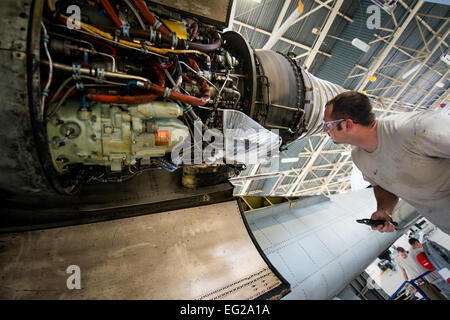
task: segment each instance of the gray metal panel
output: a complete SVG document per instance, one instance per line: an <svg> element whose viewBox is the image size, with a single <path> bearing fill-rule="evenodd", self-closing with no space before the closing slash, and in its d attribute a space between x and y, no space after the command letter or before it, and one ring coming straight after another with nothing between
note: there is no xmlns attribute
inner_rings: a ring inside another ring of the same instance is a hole
<svg viewBox="0 0 450 320"><path fill-rule="evenodd" d="M0 299L250 299L257 298L273 289L285 286L269 267L253 243L243 222L237 200L222 203L105 222L21 233L0 235L0 277L2 281ZM81 271L81 290L69 290L65 284L69 276L65 270L71 265L78 265ZM286 288L281 291L279 298L286 293Z"/></svg>
<svg viewBox="0 0 450 320"><path fill-rule="evenodd" d="M187 12L196 16L202 19L214 20L212 21L223 26L227 26L229 21L228 20L231 9L232 0L229 0L216 2L212 2L208 0L186 0L182 1L162 0L150 0L153 2L161 4L166 6L183 12Z"/></svg>
<svg viewBox="0 0 450 320"><path fill-rule="evenodd" d="M6 27L0 29L0 67L2 71L0 86L0 95L2 99L0 123L0 142L2 149L0 156L0 187L11 192L32 193L43 191L49 191L50 187L45 179L36 149L36 144L30 119L30 114L28 84L32 75L28 71L30 58L27 49L27 34L33 11L29 1L0 1L0 18Z"/></svg>

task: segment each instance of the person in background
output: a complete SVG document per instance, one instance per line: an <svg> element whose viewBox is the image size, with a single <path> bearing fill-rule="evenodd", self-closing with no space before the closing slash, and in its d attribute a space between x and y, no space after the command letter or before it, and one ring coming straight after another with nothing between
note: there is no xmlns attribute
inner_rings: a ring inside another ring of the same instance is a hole
<svg viewBox="0 0 450 320"><path fill-rule="evenodd" d="M405 281L409 281L413 280L428 271L421 265L413 255L407 253L407 251L402 247L396 247L399 255L396 259L396 263L402 272ZM415 283L422 292L431 300L446 300L435 287L423 278L416 281Z"/></svg>
<svg viewBox="0 0 450 320"><path fill-rule="evenodd" d="M446 282L439 274L436 269L424 277L430 284L436 287L436 288L445 299L450 299L450 284L446 283ZM411 246L412 250L410 251L410 255L415 258L418 264L422 266L421 271L425 272L428 270L421 265L417 258L420 253L425 253L421 243L418 239L414 238L410 238L408 241Z"/></svg>
<svg viewBox="0 0 450 320"><path fill-rule="evenodd" d="M388 116L382 119L377 120L372 110L372 106L368 97L361 93L354 91L347 91L336 96L326 104L324 113L323 126L324 130L336 144L349 144L355 146L352 151L352 160L362 173L365 180L371 183L377 203L377 210L372 214L371 219L384 220L384 224L371 228L382 232L394 232L391 215L400 197L405 201L417 209L419 213L445 232L450 233L450 110L404 112Z"/></svg>

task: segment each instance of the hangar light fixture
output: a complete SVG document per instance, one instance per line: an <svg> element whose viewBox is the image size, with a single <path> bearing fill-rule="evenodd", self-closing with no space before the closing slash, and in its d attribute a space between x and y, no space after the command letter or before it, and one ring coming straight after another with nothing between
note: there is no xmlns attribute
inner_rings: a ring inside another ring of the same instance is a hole
<svg viewBox="0 0 450 320"><path fill-rule="evenodd" d="M404 79L408 78L412 74L418 70L421 65L420 63L419 63L402 75L402 79Z"/></svg>
<svg viewBox="0 0 450 320"><path fill-rule="evenodd" d="M370 45L369 45L363 41L357 38L354 38L351 43L352 43L352 45L361 50L365 52L368 52L370 48Z"/></svg>
<svg viewBox="0 0 450 320"><path fill-rule="evenodd" d="M297 157L293 158L285 158L281 159L281 163L291 163L296 162L300 159Z"/></svg>

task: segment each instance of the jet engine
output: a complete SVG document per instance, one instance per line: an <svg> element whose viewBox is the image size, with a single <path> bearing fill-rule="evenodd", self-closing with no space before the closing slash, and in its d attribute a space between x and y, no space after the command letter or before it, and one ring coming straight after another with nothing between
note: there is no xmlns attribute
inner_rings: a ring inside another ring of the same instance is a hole
<svg viewBox="0 0 450 320"><path fill-rule="evenodd" d="M267 50L254 50L238 32L223 30L228 24L232 1L211 2L199 1L87 0L70 1L64 0L35 1L31 4L26 1L2 1L2 15L12 28L1 29L3 54L1 61L4 74L2 89L3 109L1 135L2 146L0 188L6 192L32 194L46 193L73 194L84 184L123 182L146 170L160 168L172 172L181 167L186 174L185 186L190 187L189 176L192 171L215 175L217 183L237 174L245 165L245 161L214 156L214 161L186 162L174 160L173 154L176 147L183 144L184 149L202 152L212 145L212 141L193 142L191 138L211 130L224 134L224 139L244 139L248 150L260 143L239 135L227 136L226 129L247 130L249 126L270 131L276 130L275 148L320 131L325 102L344 89L307 73L290 55Z"/></svg>

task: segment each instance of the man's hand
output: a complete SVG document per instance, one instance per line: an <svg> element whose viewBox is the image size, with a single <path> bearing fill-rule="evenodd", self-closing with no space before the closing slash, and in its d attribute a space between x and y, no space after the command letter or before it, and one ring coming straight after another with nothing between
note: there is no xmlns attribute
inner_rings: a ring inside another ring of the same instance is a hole
<svg viewBox="0 0 450 320"><path fill-rule="evenodd" d="M387 232L393 232L395 229L394 225L390 223L392 220L391 216L384 210L383 209L379 209L371 215L371 219L374 220L385 220L386 222L382 225L375 226L371 226L372 230L376 230L382 233Z"/></svg>

